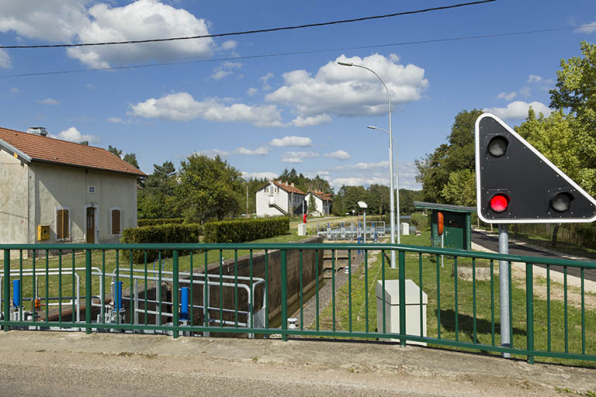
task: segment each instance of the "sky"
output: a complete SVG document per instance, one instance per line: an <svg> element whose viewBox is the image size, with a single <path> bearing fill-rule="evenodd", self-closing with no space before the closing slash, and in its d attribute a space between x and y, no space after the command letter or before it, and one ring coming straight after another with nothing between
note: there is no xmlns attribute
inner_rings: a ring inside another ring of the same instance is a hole
<svg viewBox="0 0 596 397"><path fill-rule="evenodd" d="M339 66L338 60L371 68L385 81L392 103L392 128L401 188L417 189L415 162L447 140L455 116L462 110L482 109L494 113L512 126L521 124L529 107L549 115L549 89L554 88L561 60L580 55L580 41L596 41L596 2L592 0L555 1L551 0L498 0L491 3L404 16L296 30L170 42L91 47L24 49L0 49L0 127L24 131L33 126L44 126L53 137L103 147L114 146L126 153L136 153L142 172L151 173L154 165L170 160L177 166L192 153L222 156L247 177L274 178L286 168L327 179L336 190L343 185L389 184L388 135L367 125L389 130L387 92L376 76L363 68ZM217 0L102 0L0 0L0 46L106 42L217 34L307 24L402 12L462 3L458 0L342 1Z"/></svg>

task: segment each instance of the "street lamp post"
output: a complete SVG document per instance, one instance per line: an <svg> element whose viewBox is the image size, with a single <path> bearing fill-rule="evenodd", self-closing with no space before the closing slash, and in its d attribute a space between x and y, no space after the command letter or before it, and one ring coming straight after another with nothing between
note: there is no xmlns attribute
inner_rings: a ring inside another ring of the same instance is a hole
<svg viewBox="0 0 596 397"><path fill-rule="evenodd" d="M389 151L390 173L390 188L391 192L390 197L390 211L391 217L390 221L391 229L391 243L394 244L396 240L395 219L395 201L394 196L395 192L394 187L394 174L393 151L392 122L391 124L391 108L390 93L383 79L373 70L361 65L343 62L338 62L339 65L350 67L358 67L367 70L375 75L381 82L386 90L388 102L389 128L388 135L389 133ZM392 250L391 255L391 268L396 268L395 251ZM398 230L397 237L397 243L400 244L400 235ZM399 218L399 200L398 198L397 215Z"/></svg>

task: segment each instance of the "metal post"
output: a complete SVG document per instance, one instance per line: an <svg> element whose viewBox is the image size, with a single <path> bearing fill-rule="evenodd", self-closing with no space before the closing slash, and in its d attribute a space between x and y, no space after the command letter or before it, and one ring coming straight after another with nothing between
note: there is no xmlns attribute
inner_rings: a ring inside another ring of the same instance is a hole
<svg viewBox="0 0 596 397"><path fill-rule="evenodd" d="M281 327L282 331L287 331L288 327L287 320L287 253L284 248L281 252ZM283 342L288 340L288 335L282 332L282 338Z"/></svg>
<svg viewBox="0 0 596 397"><path fill-rule="evenodd" d="M399 251L399 309L400 331L400 335L404 337L407 333L406 329L406 292L405 257L405 251ZM400 337L400 343L402 347L406 347L406 340ZM419 303L422 305L422 302Z"/></svg>
<svg viewBox="0 0 596 397"><path fill-rule="evenodd" d="M172 310L173 318L173 327L180 327L179 320L179 264L179 253L176 249L173 252L173 286L172 290L173 304L173 312ZM173 338L179 338L179 331L176 329L174 329L173 334Z"/></svg>
<svg viewBox="0 0 596 397"><path fill-rule="evenodd" d="M86 265L86 270L85 274L86 284L86 289L85 293L86 297L86 305L85 310L86 314L85 321L87 326L86 331L87 334L91 334L92 330L90 326L92 322L92 281L91 277L92 257L92 251L88 249L85 251Z"/></svg>
<svg viewBox="0 0 596 397"><path fill-rule="evenodd" d="M4 287L3 285L4 293L4 315L3 320L6 322L10 321L10 250L4 250ZM4 331L6 332L10 330L10 328L8 325L4 325Z"/></svg>
<svg viewBox="0 0 596 397"><path fill-rule="evenodd" d="M366 244L366 210L363 211L363 216L364 230L363 243Z"/></svg>
<svg viewBox="0 0 596 397"><path fill-rule="evenodd" d="M499 260L500 296L500 320L501 346L506 347L511 347L510 323L509 300L510 300L509 291L509 262L507 261ZM499 224L499 254L509 254L508 239L508 224ZM501 355L505 358L510 358L510 353L504 353Z"/></svg>

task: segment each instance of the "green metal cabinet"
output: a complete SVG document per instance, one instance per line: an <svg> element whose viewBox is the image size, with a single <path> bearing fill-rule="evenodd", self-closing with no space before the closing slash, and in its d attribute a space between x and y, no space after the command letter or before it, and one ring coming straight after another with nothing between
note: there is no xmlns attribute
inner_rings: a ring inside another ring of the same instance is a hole
<svg viewBox="0 0 596 397"><path fill-rule="evenodd" d="M438 213L442 212L444 220L444 248L471 250L471 213L477 210L473 207L468 207L422 202L415 202L415 207L422 209L429 210L431 230L431 245L434 247L441 247L441 237L438 232Z"/></svg>

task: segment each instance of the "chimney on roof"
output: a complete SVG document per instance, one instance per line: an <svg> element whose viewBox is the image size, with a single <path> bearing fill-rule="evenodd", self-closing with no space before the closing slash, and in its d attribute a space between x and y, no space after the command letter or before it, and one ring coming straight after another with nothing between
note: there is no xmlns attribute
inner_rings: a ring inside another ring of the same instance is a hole
<svg viewBox="0 0 596 397"><path fill-rule="evenodd" d="M45 127L32 127L27 130L27 133L34 134L32 135L47 136L48 134L48 133Z"/></svg>
<svg viewBox="0 0 596 397"><path fill-rule="evenodd" d="M292 187L295 187L293 181L291 184Z"/></svg>

